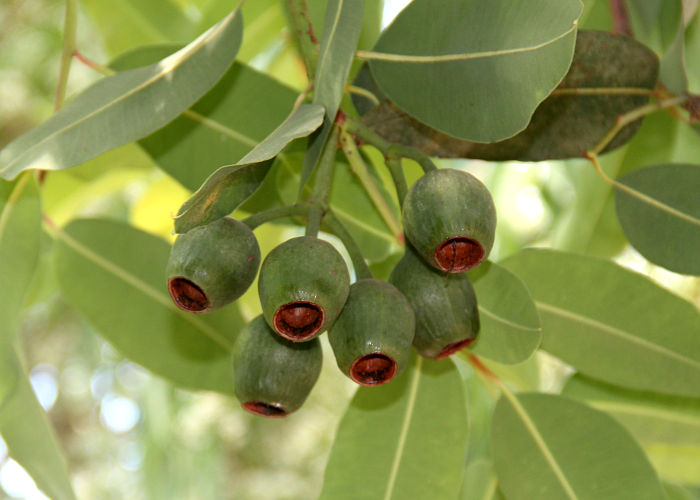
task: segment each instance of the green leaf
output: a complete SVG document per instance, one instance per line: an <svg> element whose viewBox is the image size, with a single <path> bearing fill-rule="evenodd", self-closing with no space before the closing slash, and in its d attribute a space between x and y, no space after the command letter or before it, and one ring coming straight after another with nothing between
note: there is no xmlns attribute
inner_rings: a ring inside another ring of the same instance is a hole
<svg viewBox="0 0 700 500"><path fill-rule="evenodd" d="M492 462L485 459L480 459L469 463L466 469L460 497L463 500L505 500L499 489Z"/></svg>
<svg viewBox="0 0 700 500"><path fill-rule="evenodd" d="M631 244L647 259L672 271L684 274L700 275L700 173L700 165L664 164L637 170L618 179L618 185L615 193L617 213L622 227Z"/></svg>
<svg viewBox="0 0 700 500"><path fill-rule="evenodd" d="M92 20L98 27L108 53L114 55L131 49L137 46L150 43L175 42L185 42L192 39L196 35L195 26L186 16L176 0L116 0L108 2L101 0L79 0ZM231 11L230 7L207 27L216 22Z"/></svg>
<svg viewBox="0 0 700 500"><path fill-rule="evenodd" d="M0 180L0 282L0 321L7 327L5 331L7 335L14 335L25 297L31 285L38 259L41 233L41 204L36 183L31 173L26 173L11 183ZM8 337L0 335L0 345L12 340L12 336Z"/></svg>
<svg viewBox="0 0 700 500"><path fill-rule="evenodd" d="M3 378L10 376L14 378L12 389L0 406L0 432L8 447L10 454L32 476L38 487L55 500L72 500L76 498L70 483L66 461L61 452L54 432L42 408L37 400L17 354L11 343L3 347L0 373ZM14 336L14 332L0 331L3 336ZM1 325L0 330L4 330L8 325Z"/></svg>
<svg viewBox="0 0 700 500"><path fill-rule="evenodd" d="M559 396L531 393L519 395L504 394L497 404L493 414L492 435L494 463L500 487L509 500L531 500L537 498L579 500L598 500L627 498L639 500L665 500L665 494L654 470L640 447L619 423L603 413L571 400Z"/></svg>
<svg viewBox="0 0 700 500"><path fill-rule="evenodd" d="M190 190L195 191L210 174L222 165L230 164L240 159L268 135L287 117L296 97L293 90L266 75L239 63L234 63L217 84L199 101L168 125L140 141L141 145L158 164L165 171ZM153 62L170 54L175 48L171 45L140 48L116 59L110 66L118 70L129 69Z"/></svg>
<svg viewBox="0 0 700 500"><path fill-rule="evenodd" d="M25 169L58 170L80 164L104 152L143 137L167 124L201 97L218 81L233 62L241 40L242 20L237 10L180 51L154 65L120 73L104 78L87 89L48 120L11 143L0 154L0 176L10 180Z"/></svg>
<svg viewBox="0 0 700 500"><path fill-rule="evenodd" d="M372 53L366 55L372 72L381 90L404 111L435 129L452 136L478 142L492 142L510 137L526 127L535 109L565 76L571 62L576 34L576 23L583 7L578 0L552 0L483 2L479 0L440 1L416 0L407 6L384 32Z"/></svg>
<svg viewBox="0 0 700 500"><path fill-rule="evenodd" d="M700 400L696 399L675 397L647 392L625 390L619 387L601 383L580 375L576 375L567 381L562 394L569 397L584 401L595 408L610 414L628 429L642 445L651 443L684 446L700 446Z"/></svg>
<svg viewBox="0 0 700 500"><path fill-rule="evenodd" d="M303 164L298 192L300 198L303 189L315 170L332 127L344 93L347 80L354 57L363 23L364 0L330 0L327 5L323 33L314 81L314 90L313 103L323 106L325 110L324 124L320 131L310 138L309 147Z"/></svg>
<svg viewBox="0 0 700 500"><path fill-rule="evenodd" d="M363 117L363 121L389 141L416 147L433 156L478 158L495 161L512 160L534 161L583 156L601 140L615 124L618 116L646 104L649 96L638 93L653 90L658 78L658 60L654 53L639 43L627 37L592 31L578 31L573 61L567 74L555 91L538 106L526 129L509 139L491 144L483 144L457 139L440 132L414 119L388 103L382 104ZM642 121L636 121L621 130L605 151L617 148L632 138ZM364 74L364 86L371 86Z"/></svg>
<svg viewBox="0 0 700 500"><path fill-rule="evenodd" d="M700 313L695 306L660 287L647 278L606 260L544 249L527 249L500 263L521 278L527 286L538 308L543 332L542 348L578 369L581 373L600 380L630 388L693 397L700 397Z"/></svg>
<svg viewBox="0 0 700 500"><path fill-rule="evenodd" d="M664 482L663 485L668 498L668 500L697 500L697 497L690 491L678 485L670 483Z"/></svg>
<svg viewBox="0 0 700 500"><path fill-rule="evenodd" d="M436 362L414 357L414 365L387 385L371 388L361 387L357 392L340 424L326 470L321 499L409 499L420 500L455 498L460 488L467 442L467 417L464 391L459 374L451 361Z"/></svg>
<svg viewBox="0 0 700 500"><path fill-rule="evenodd" d="M75 220L64 229L54 229L56 240L54 263L60 289L65 300L82 314L106 340L125 356L135 362L183 387L210 390L228 394L233 394L233 378L230 355L235 335L243 327L244 322L236 306L230 306L211 314L195 315L180 310L173 303L167 291L165 270L170 248L163 240L116 221L102 220Z"/></svg>
<svg viewBox="0 0 700 500"><path fill-rule="evenodd" d="M477 297L481 328L477 341L470 349L476 354L504 364L515 364L526 360L535 352L541 340L541 332L538 314L534 303L524 283L509 271L488 261L469 272Z"/></svg>
<svg viewBox="0 0 700 500"><path fill-rule="evenodd" d="M211 222L227 215L252 195L262 182L270 167L274 158L293 140L307 136L319 127L323 120L324 109L320 105L310 104L302 104L276 129L236 164L220 168L211 175L194 195L182 205L175 220L175 232L183 233L194 227Z"/></svg>

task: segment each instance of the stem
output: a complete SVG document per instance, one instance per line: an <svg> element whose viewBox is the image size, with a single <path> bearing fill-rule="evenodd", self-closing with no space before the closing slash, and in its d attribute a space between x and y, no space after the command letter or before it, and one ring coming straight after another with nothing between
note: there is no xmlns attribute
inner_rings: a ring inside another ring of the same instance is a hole
<svg viewBox="0 0 700 500"><path fill-rule="evenodd" d="M402 160L400 155L394 153L394 148L390 148L385 157L385 162L391 174L395 187L400 207L402 208L408 189L407 182L403 170L401 162Z"/></svg>
<svg viewBox="0 0 700 500"><path fill-rule="evenodd" d="M319 164L314 183L312 194L308 202L311 206L308 213L309 217L306 233L307 236L316 236L320 230L321 220L327 211L329 194L338 145L339 125L334 125L327 141L322 155L320 159Z"/></svg>
<svg viewBox="0 0 700 500"><path fill-rule="evenodd" d="M342 242L351 258L357 279L369 279L373 278L371 271L364 258L357 244L345 227L337 218L333 212L329 210L325 217L324 221L332 233L336 235Z"/></svg>
<svg viewBox="0 0 700 500"><path fill-rule="evenodd" d="M306 0L287 0L286 5L288 15L291 21L291 26L298 44L300 53L305 65L307 76L310 81L314 80L315 69L319 48L319 41L315 36Z"/></svg>
<svg viewBox="0 0 700 500"><path fill-rule="evenodd" d="M355 136L363 142L371 145L378 149L385 156L389 153L392 148L392 153L400 157L412 159L418 163L426 173L437 168L429 156L418 150L410 147L391 143L373 131L368 127L358 120L350 116L346 116L345 129L351 134Z"/></svg>
<svg viewBox="0 0 700 500"><path fill-rule="evenodd" d="M74 57L80 62L91 69L100 73L105 76L110 76L116 73L109 68L98 63L84 56L81 52L77 50L73 50L72 55Z"/></svg>
<svg viewBox="0 0 700 500"><path fill-rule="evenodd" d="M242 222L248 226L252 230L263 224L276 219L287 217L300 216L308 214L310 206L308 202L304 202L291 205L269 209L252 215L242 220Z"/></svg>
<svg viewBox="0 0 700 500"><path fill-rule="evenodd" d="M632 87L599 87L595 88L559 88L554 90L550 95L655 95L654 91L649 89Z"/></svg>
<svg viewBox="0 0 700 500"><path fill-rule="evenodd" d="M402 231L401 226L368 170L366 165L361 157L353 136L346 130L341 130L341 147L350 165L351 170L358 178L387 226L397 240L401 241Z"/></svg>
<svg viewBox="0 0 700 500"><path fill-rule="evenodd" d="M610 0L610 9L612 14L614 27L613 28L612 33L617 34L621 34L629 36L633 35L625 3L625 0Z"/></svg>
<svg viewBox="0 0 700 500"><path fill-rule="evenodd" d="M66 6L64 22L63 44L60 65L58 81L56 89L54 104L54 111L58 111L62 106L65 99L73 52L75 48L75 41L77 29L77 7L76 0L66 0Z"/></svg>
<svg viewBox="0 0 700 500"><path fill-rule="evenodd" d="M687 98L684 96L678 96L645 105L622 115L618 116L616 123L597 145L593 149L587 153L587 156L597 155L609 145L621 129L633 122L655 111L678 105L684 102Z"/></svg>
<svg viewBox="0 0 700 500"><path fill-rule="evenodd" d="M599 176L606 182L615 188L625 192L630 195L660 210L691 223L700 226L700 221L692 216L680 211L626 185L611 178L605 173L601 167L596 154L588 153L586 158L590 160Z"/></svg>
<svg viewBox="0 0 700 500"><path fill-rule="evenodd" d="M375 94L364 88L352 85L347 85L346 89L349 93L358 95L366 98L371 101L375 105L379 105L380 101Z"/></svg>

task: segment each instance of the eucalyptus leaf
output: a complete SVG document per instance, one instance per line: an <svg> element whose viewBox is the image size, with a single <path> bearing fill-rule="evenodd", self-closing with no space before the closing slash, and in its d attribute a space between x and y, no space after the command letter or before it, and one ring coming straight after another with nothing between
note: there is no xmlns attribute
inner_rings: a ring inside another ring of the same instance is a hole
<svg viewBox="0 0 700 500"><path fill-rule="evenodd" d="M3 376L10 375L14 378L13 388L0 407L0 431L12 457L31 475L38 487L54 500L76 500L70 481L66 461L61 452L53 429L34 393L16 351L11 344L2 347L2 367L0 371ZM9 332L1 331L8 327L3 323L0 327L0 333L4 336L13 336Z"/></svg>
<svg viewBox="0 0 700 500"><path fill-rule="evenodd" d="M663 444L679 446L700 446L700 399L674 397L655 393L629 390L596 381L577 374L566 382L562 395L580 400L599 410L603 411L614 417L628 429L641 444Z"/></svg>
<svg viewBox="0 0 700 500"><path fill-rule="evenodd" d="M582 373L599 380L629 388L692 397L700 397L700 313L694 305L660 287L647 278L606 260L569 253L543 249L527 249L499 263L523 280L531 293L539 312L543 335L542 348L575 367Z"/></svg>
<svg viewBox="0 0 700 500"><path fill-rule="evenodd" d="M499 485L508 500L531 500L537 498L552 500L599 500L629 498L641 500L665 500L665 494L656 473L641 448L619 423L605 414L569 399L554 395L528 393L516 395L504 395L499 400L493 413L492 440L495 466Z"/></svg>
<svg viewBox="0 0 700 500"><path fill-rule="evenodd" d="M340 424L326 469L323 488L320 498L336 500L361 498L365 500L381 499L385 500L410 498L415 500L453 498L459 494L467 443L467 410L461 378L451 361L436 362L414 357L413 365L396 379L385 385L371 388L362 387L358 390Z"/></svg>
<svg viewBox="0 0 700 500"><path fill-rule="evenodd" d="M621 226L632 245L645 257L652 262L678 273L700 275L700 165L663 164L637 170L618 179L619 185L615 191L616 207Z"/></svg>
<svg viewBox="0 0 700 500"><path fill-rule="evenodd" d="M237 10L178 52L153 65L116 74L102 79L84 91L49 119L11 143L0 152L0 176L11 180L20 172L28 169L59 170L80 164L118 146L137 140L164 126L201 97L220 79L233 62L241 40L242 26L241 16Z"/></svg>
<svg viewBox="0 0 700 500"><path fill-rule="evenodd" d="M11 343L25 299L32 281L38 260L41 232L41 205L37 186L32 173L26 173L13 182L0 181L0 283L0 322L5 324L4 335L0 335L0 344Z"/></svg>
<svg viewBox="0 0 700 500"><path fill-rule="evenodd" d="M476 354L504 364L515 364L526 360L535 352L541 340L541 331L537 309L524 283L509 271L491 262L485 262L469 272L478 300L478 306L481 328L476 342L470 349Z"/></svg>
<svg viewBox="0 0 700 500"><path fill-rule="evenodd" d="M225 216L234 210L257 190L271 166L273 159L293 140L308 136L320 126L323 120L324 108L315 104L302 104L298 109L294 110L285 121L236 164L219 168L210 176L193 196L184 203L175 219L175 232L183 233L197 226L206 224Z"/></svg>
<svg viewBox="0 0 700 500"><path fill-rule="evenodd" d="M643 94L652 90L658 80L659 63L655 54L641 44L627 37L594 31L579 31L573 61L566 76L550 96L537 107L527 128L511 138L491 144L482 144L454 138L412 118L406 113L386 102L375 108L363 117L364 122L389 141L418 148L432 156L477 158L495 161L512 160L532 161L583 156L598 143L615 124L618 116L648 103L649 96ZM604 151L615 149L631 139L641 123L637 121L622 129ZM372 88L372 82L366 74L360 74L360 84Z"/></svg>
<svg viewBox="0 0 700 500"><path fill-rule="evenodd" d="M381 90L400 108L427 125L451 136L478 142L492 142L510 137L526 127L535 109L559 83L566 73L571 62L576 34L576 24L583 5L577 0L551 0L483 2L479 0L415 0L407 6L383 33L373 52L364 55Z"/></svg>
<svg viewBox="0 0 700 500"><path fill-rule="evenodd" d="M314 81L314 90L313 103L325 107L325 117L323 127L310 138L308 150L303 163L298 193L298 197L302 196L303 189L311 177L318 163L336 117L346 86L347 80L357 47L363 23L364 0L329 0L327 4L323 32Z"/></svg>
<svg viewBox="0 0 700 500"><path fill-rule="evenodd" d="M54 263L60 289L65 300L82 314L106 340L127 358L185 388L211 390L227 394L233 394L233 377L230 354L236 334L245 324L235 304L214 313L203 315L194 315L180 310L173 304L166 287L167 278L165 273L170 247L165 241L116 221L83 219L71 222L65 229L54 228L56 240Z"/></svg>
<svg viewBox="0 0 700 500"><path fill-rule="evenodd" d="M460 499L465 500L506 500L498 488L497 478L494 471L492 461L484 459L479 459L467 465L463 482Z"/></svg>
<svg viewBox="0 0 700 500"><path fill-rule="evenodd" d="M176 0L113 0L109 2L102 0L80 0L80 4L84 7L91 19L98 27L108 53L114 55L144 44L168 42L185 42L192 39L196 34L196 27L187 17ZM231 11L231 2L229 2L229 8L204 28L212 25ZM123 28L128 25L128 29Z"/></svg>
<svg viewBox="0 0 700 500"><path fill-rule="evenodd" d="M141 140L140 144L158 164L164 170L191 191L196 190L210 174L222 165L230 164L240 159L268 135L285 119L293 105L296 95L293 90L270 77L240 63L236 62L207 94L170 124ZM172 44L142 47L122 55L113 61L109 66L119 71L130 69L156 61L177 50Z"/></svg>
<svg viewBox="0 0 700 500"><path fill-rule="evenodd" d="M664 482L663 486L667 494L668 500L696 500L699 498L689 490L675 484Z"/></svg>

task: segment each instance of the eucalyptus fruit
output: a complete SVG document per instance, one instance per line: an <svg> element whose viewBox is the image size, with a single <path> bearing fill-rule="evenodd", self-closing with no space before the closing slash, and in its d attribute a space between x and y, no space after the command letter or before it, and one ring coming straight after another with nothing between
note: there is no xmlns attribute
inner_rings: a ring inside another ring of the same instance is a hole
<svg viewBox="0 0 700 500"><path fill-rule="evenodd" d="M168 289L171 296L176 305L183 310L195 313L202 313L215 310L239 298L250 286L254 280L260 263L260 250L256 239L251 229L243 223L231 217L224 217L204 226L200 226L178 236L172 248L167 267Z"/></svg>
<svg viewBox="0 0 700 500"><path fill-rule="evenodd" d="M303 343L295 343L285 340L271 330L261 315L250 322L239 335L233 347L234 391L244 409L254 414L269 417L283 417L300 408L318 379L322 365L322 351L318 339Z"/></svg>
<svg viewBox="0 0 700 500"><path fill-rule="evenodd" d="M437 359L441 359L455 353L473 342L476 338L480 327L476 297L472 284L466 274L449 274L437 271L429 267L407 244L406 253L393 269L389 279L407 298L415 313L416 329L413 346L422 356Z"/></svg>
<svg viewBox="0 0 700 500"><path fill-rule="evenodd" d="M259 294L264 316L269 326L286 339L296 342L309 340L331 326L342 309L348 296L350 285L348 270L342 257L331 244L315 237L303 236L286 241L271 251L262 264L258 283L259 287Z"/></svg>
<svg viewBox="0 0 700 500"><path fill-rule="evenodd" d="M403 223L406 238L415 248L420 256L429 264L439 270L451 273L458 273L474 267L487 258L493 246L496 223L496 210L491 196L484 184L469 173L452 169L439 169L428 172L416 182L407 193L402 210Z"/></svg>
<svg viewBox="0 0 700 500"><path fill-rule="evenodd" d="M351 286L346 304L335 323L329 331L329 340L334 352L339 369L357 383L366 386L372 386L384 384L402 371L408 360L415 327L414 314L409 303L399 290L390 284L376 279L364 279L358 281Z"/></svg>

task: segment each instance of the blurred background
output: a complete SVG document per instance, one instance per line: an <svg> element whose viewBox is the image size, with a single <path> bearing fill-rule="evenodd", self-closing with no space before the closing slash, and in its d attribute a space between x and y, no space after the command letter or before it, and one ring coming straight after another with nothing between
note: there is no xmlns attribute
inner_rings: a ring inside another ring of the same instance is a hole
<svg viewBox="0 0 700 500"><path fill-rule="evenodd" d="M59 297L50 271L51 241L46 236L39 280L34 285L22 331L24 352L36 395L51 419L67 458L77 496L88 499L309 499L318 494L335 428L355 388L336 368L329 354L319 381L303 409L283 421L258 419L240 410L237 401L217 394L185 392L121 357ZM500 216L493 259L497 260L527 245L543 245L608 257L645 274L675 292L700 305L700 280L676 275L648 263L626 244L617 222L608 188L579 161L495 164L462 160L442 163L474 173L491 188ZM60 225L77 216L101 216L125 221L171 241L171 213L189 193L160 170L135 146L129 145L60 175L49 175L43 189L45 211ZM65 3L60 0L3 0L0 4L0 147L51 115L60 57ZM255 15L246 20L246 35L265 41L261 46L244 42L240 59L300 90L305 86L305 75L292 46L278 2L248 1ZM77 46L87 56L104 65L117 53L142 43L164 41L165 36L119 18L129 13L117 12L113 27L130 33L102 33L98 30L113 2L81 2ZM6 446L0 437L0 497L45 499L21 466L7 456ZM171 0L194 24L217 20L233 3L213 0ZM528 383L544 390L554 390L567 368L541 356L533 361L540 375ZM256 231L264 252L295 233L296 228L273 226ZM99 78L95 72L74 61L68 87L69 96ZM672 146L678 159L700 157L697 139L680 133ZM674 120L662 115L649 118L635 140L641 152L654 129ZM374 6L384 27L408 1L385 1ZM255 313L251 294L245 296L243 309L249 317ZM693 474L668 463L684 483ZM530 366L512 376L523 378Z"/></svg>

